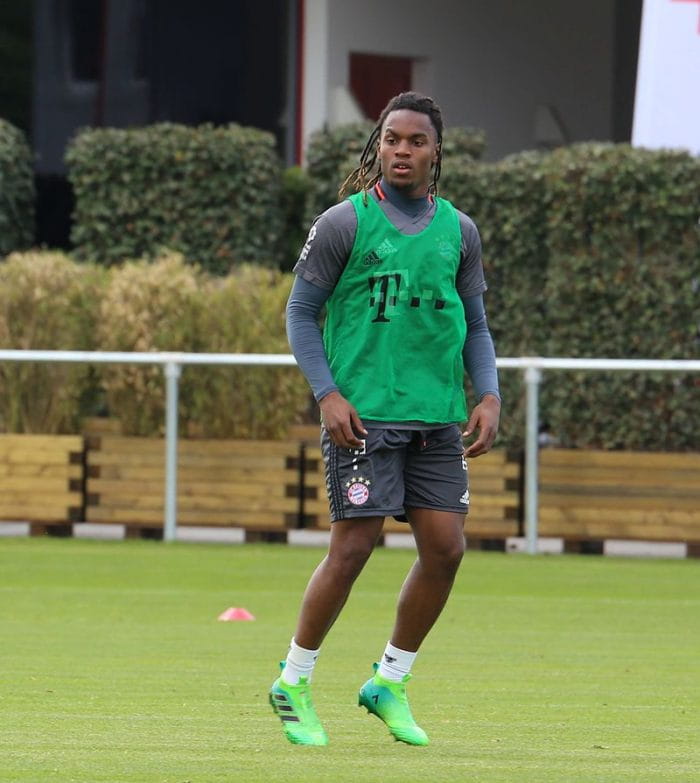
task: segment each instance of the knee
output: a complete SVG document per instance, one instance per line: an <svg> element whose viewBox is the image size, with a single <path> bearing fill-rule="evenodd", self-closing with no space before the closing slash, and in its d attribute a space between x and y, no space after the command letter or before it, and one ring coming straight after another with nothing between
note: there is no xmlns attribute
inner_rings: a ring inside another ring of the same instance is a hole
<svg viewBox="0 0 700 783"><path fill-rule="evenodd" d="M465 551L465 545L464 536L443 542L440 542L431 547L428 552L424 552L420 553L421 562L438 575L444 575L453 577L460 565Z"/></svg>
<svg viewBox="0 0 700 783"><path fill-rule="evenodd" d="M345 580L357 577L369 558L374 548L374 542L363 539L345 541L342 546L331 548L328 555L328 561L338 578Z"/></svg>

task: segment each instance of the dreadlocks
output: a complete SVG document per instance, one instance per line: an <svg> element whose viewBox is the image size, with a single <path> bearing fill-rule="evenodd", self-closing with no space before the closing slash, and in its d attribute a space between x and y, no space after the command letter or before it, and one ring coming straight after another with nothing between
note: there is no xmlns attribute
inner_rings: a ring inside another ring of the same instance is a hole
<svg viewBox="0 0 700 783"><path fill-rule="evenodd" d="M382 112L368 139L360 158L359 166L353 170L343 183L339 191L339 198L343 198L352 189L362 192L366 201L368 191L380 180L382 174L377 160L378 154L378 141L380 137L382 128L389 114L394 111L404 109L426 114L429 118L437 136L437 161L434 168L430 191L433 195L437 195L442 157L442 140L443 124L441 111L438 105L431 98L415 92L404 92L392 98Z"/></svg>

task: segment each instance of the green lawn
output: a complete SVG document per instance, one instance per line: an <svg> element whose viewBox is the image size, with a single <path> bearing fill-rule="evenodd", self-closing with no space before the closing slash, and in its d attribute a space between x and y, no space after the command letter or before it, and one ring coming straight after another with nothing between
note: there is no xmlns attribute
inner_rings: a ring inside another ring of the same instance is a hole
<svg viewBox="0 0 700 783"><path fill-rule="evenodd" d="M380 549L374 554L322 652L315 678L315 703L332 741L326 749L289 746L267 703L267 691L292 633L301 592L322 551L275 545L238 546L45 539L0 539L0 781L13 782L207 783L211 781L352 781L356 783L466 781L567 781L651 782L700 780L700 562L469 553L465 559L451 601L417 659L410 691L414 714L431 736L431 746L417 749L394 742L380 722L356 707L356 692L383 649L392 623L395 594L412 559L410 552ZM217 622L217 615L229 606L247 607L257 618L255 622Z"/></svg>

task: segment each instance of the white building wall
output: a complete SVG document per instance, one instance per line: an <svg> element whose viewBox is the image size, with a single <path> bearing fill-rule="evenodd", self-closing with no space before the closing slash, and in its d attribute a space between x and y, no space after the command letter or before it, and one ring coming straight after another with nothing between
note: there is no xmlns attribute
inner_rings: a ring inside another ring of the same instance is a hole
<svg viewBox="0 0 700 783"><path fill-rule="evenodd" d="M437 0L317 0L306 0L307 30L318 36L318 24L309 23L318 14L329 35L326 49L308 37L305 46L305 71L315 80L315 92L305 94L304 136L332 119L332 92L349 84L349 55L350 51L417 58L413 87L432 95L442 107L446 124L484 128L487 134L489 159L536 146L534 128L537 106L553 106L571 141L611 138L614 48L614 3L609 0L589 0L585 3L566 0ZM326 87L319 92L318 77L326 75Z"/></svg>
<svg viewBox="0 0 700 783"><path fill-rule="evenodd" d="M329 98L333 91L328 71L329 57L328 49L331 40L329 32L329 3L333 0L305 0L302 26L305 38L302 43L304 55L303 67L301 76L302 86L302 99L301 104L302 118L302 132L304 136L304 150L309 134L327 124L329 120Z"/></svg>

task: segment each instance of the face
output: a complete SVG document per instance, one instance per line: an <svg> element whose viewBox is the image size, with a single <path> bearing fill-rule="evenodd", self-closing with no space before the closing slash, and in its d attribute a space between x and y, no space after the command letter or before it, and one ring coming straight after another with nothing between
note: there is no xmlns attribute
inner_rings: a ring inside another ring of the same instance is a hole
<svg viewBox="0 0 700 783"><path fill-rule="evenodd" d="M409 197L418 197L427 195L432 178L432 170L438 158L437 134L427 114L407 109L399 109L389 113L381 129L378 152L382 174L389 184L404 191Z"/></svg>

